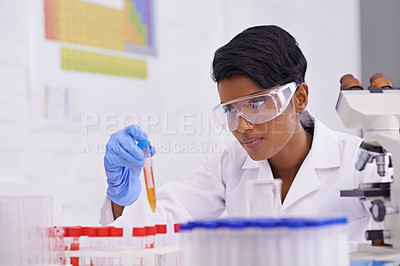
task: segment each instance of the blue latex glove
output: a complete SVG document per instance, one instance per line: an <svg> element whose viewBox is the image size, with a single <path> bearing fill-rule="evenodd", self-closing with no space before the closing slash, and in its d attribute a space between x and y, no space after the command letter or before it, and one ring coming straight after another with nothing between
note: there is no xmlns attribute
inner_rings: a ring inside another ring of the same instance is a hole
<svg viewBox="0 0 400 266"><path fill-rule="evenodd" d="M137 147L137 141L147 140L147 136L145 132L140 129L138 125L131 125L113 134L108 142L106 146L106 151L104 159L104 165L107 178L108 187L107 192L108 197L115 203L122 206L128 206L135 202L139 196L141 191L141 182L139 178L143 163L144 154L141 148ZM151 146L150 150L152 157L155 153L155 149Z"/></svg>

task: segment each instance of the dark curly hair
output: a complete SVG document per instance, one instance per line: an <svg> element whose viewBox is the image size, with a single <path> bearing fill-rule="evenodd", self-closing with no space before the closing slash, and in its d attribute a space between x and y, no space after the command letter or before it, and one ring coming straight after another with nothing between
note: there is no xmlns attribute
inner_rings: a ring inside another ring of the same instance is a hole
<svg viewBox="0 0 400 266"><path fill-rule="evenodd" d="M266 89L278 85L282 85L294 81L298 84L304 81L307 66L307 62L294 37L280 27L272 25L266 26L257 26L249 28L240 33L225 45L216 50L212 65L212 79L217 82L225 78L229 78L235 74L242 74L248 76L259 86Z"/></svg>

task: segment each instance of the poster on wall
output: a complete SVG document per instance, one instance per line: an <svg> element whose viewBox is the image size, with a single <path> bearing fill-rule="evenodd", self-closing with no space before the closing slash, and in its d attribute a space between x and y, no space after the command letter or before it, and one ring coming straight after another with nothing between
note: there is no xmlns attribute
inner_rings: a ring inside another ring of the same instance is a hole
<svg viewBox="0 0 400 266"><path fill-rule="evenodd" d="M78 0L44 0L45 32L46 39L60 42L76 44L108 50L112 50L135 54L140 53L155 54L155 43L152 12L152 0L124 0L122 9L118 9ZM146 78L146 61L123 57L113 56L103 52L61 47L61 69L82 71L139 78Z"/></svg>
<svg viewBox="0 0 400 266"><path fill-rule="evenodd" d="M146 90L149 82L149 62L157 56L153 0L35 0L29 1L30 27L30 63L29 74L35 117L46 124L61 125L67 125L79 124L81 112L89 111L101 111L102 107L114 105L104 99L114 99L109 95L115 95L115 110L124 105L124 99L119 99L117 91L129 88L133 90Z"/></svg>

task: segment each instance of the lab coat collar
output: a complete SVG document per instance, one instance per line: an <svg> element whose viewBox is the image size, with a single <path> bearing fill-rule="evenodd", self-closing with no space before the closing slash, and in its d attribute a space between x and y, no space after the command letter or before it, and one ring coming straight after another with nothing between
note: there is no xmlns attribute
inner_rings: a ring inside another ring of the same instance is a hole
<svg viewBox="0 0 400 266"><path fill-rule="evenodd" d="M290 188L282 205L281 210L281 214L284 215L287 208L295 203L302 198L314 191L318 189L321 185L319 178L313 166L314 157L312 152L309 152L301 166ZM316 213L310 213L316 210L315 206L303 206L304 210L307 210L307 216L312 216Z"/></svg>
<svg viewBox="0 0 400 266"><path fill-rule="evenodd" d="M261 167L262 163L261 162L263 161L255 161L251 159L249 155L247 155L244 163L243 164L242 169L250 169L257 168Z"/></svg>
<svg viewBox="0 0 400 266"><path fill-rule="evenodd" d="M312 161L315 169L320 169L340 167L341 163L341 157L338 142L337 136L335 132L326 126L312 114L306 111L301 114L300 119L304 127L310 126L310 123L314 123L314 132L311 150L310 151L312 154Z"/></svg>
<svg viewBox="0 0 400 266"><path fill-rule="evenodd" d="M332 168L339 167L341 163L341 158L336 136L334 132L327 127L321 122L312 114L306 110L300 116L301 123L305 127L314 127L314 132L311 150L310 151L312 154L312 165L317 169ZM264 161L255 161L251 159L249 155L247 155L241 169L249 169L258 168L266 164Z"/></svg>

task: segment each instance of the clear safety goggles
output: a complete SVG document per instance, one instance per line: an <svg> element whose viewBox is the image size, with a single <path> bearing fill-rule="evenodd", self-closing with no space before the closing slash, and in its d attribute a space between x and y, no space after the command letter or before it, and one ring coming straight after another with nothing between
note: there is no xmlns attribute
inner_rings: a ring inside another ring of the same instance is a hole
<svg viewBox="0 0 400 266"><path fill-rule="evenodd" d="M213 114L218 124L225 130L233 131L237 129L240 116L252 124L260 124L271 120L278 116L286 109L297 88L297 83L292 82L271 90L239 98L220 104L213 108Z"/></svg>

